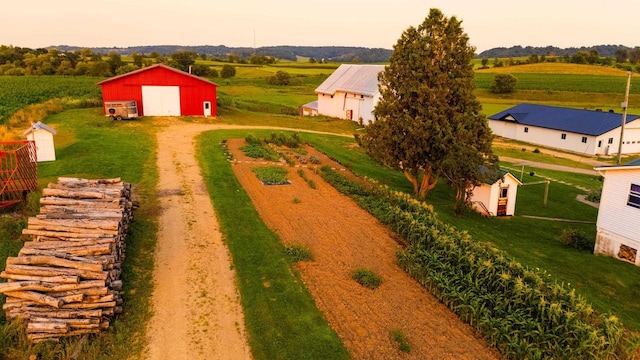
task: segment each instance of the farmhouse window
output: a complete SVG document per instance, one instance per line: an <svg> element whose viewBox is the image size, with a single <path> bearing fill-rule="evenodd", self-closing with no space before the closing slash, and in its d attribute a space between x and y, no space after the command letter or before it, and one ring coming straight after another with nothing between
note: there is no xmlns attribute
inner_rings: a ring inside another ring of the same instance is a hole
<svg viewBox="0 0 640 360"><path fill-rule="evenodd" d="M587 137L582 137L582 143L587 143Z"/></svg>
<svg viewBox="0 0 640 360"><path fill-rule="evenodd" d="M562 133L561 135L561 139L564 140L566 139L566 133Z"/></svg>
<svg viewBox="0 0 640 360"><path fill-rule="evenodd" d="M640 209L640 185L635 184L631 184L629 196L628 200L627 205L633 207Z"/></svg>
<svg viewBox="0 0 640 360"><path fill-rule="evenodd" d="M524 132L527 133L529 132L529 128L528 127L524 127Z"/></svg>
<svg viewBox="0 0 640 360"><path fill-rule="evenodd" d="M613 138L609 138L608 140L608 144L613 144Z"/></svg>
<svg viewBox="0 0 640 360"><path fill-rule="evenodd" d="M602 145L602 141L600 139L598 142L598 147L599 149Z"/></svg>

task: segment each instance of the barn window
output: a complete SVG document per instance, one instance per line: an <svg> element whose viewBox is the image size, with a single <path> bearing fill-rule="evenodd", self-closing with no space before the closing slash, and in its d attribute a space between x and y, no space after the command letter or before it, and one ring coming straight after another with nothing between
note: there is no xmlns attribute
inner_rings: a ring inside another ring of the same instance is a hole
<svg viewBox="0 0 640 360"><path fill-rule="evenodd" d="M587 143L587 137L582 137L582 143Z"/></svg>
<svg viewBox="0 0 640 360"><path fill-rule="evenodd" d="M528 127L524 127L524 132L527 133L529 132L529 128Z"/></svg>
<svg viewBox="0 0 640 360"><path fill-rule="evenodd" d="M613 138L609 138L608 140L608 144L613 144Z"/></svg>
<svg viewBox="0 0 640 360"><path fill-rule="evenodd" d="M640 185L635 184L631 184L630 189L627 205L633 207L640 209Z"/></svg>
<svg viewBox="0 0 640 360"><path fill-rule="evenodd" d="M561 135L561 139L564 140L566 139L566 133L562 133Z"/></svg>
<svg viewBox="0 0 640 360"><path fill-rule="evenodd" d="M602 145L602 141L600 139L598 142L598 147L599 149Z"/></svg>

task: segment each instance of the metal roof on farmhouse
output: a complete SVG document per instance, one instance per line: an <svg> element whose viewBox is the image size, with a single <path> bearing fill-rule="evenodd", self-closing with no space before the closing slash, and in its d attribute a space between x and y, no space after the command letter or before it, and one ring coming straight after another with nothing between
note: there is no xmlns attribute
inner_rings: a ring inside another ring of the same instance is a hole
<svg viewBox="0 0 640 360"><path fill-rule="evenodd" d="M372 96L378 92L378 73L384 71L384 65L365 65L341 64L314 92L324 94L333 95L338 91L352 93L369 96Z"/></svg>
<svg viewBox="0 0 640 360"><path fill-rule="evenodd" d="M182 75L191 77L198 80L218 87L219 85L206 79L174 68L160 63L151 66L145 67L120 75L112 77L97 83L99 85L136 74L148 71L157 68L163 68L177 73Z"/></svg>
<svg viewBox="0 0 640 360"><path fill-rule="evenodd" d="M620 127L622 120L622 114L606 111L576 109L524 103L511 108L488 117L492 120L514 121L520 124L534 126L562 131L594 136L598 136L617 128ZM637 115L627 115L626 124L639 118Z"/></svg>

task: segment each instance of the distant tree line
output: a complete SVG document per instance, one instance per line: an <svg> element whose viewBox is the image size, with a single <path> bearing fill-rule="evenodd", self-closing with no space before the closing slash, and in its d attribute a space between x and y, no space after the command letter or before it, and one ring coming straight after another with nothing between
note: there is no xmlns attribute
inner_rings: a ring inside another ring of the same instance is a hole
<svg viewBox="0 0 640 360"><path fill-rule="evenodd" d="M225 65L220 73L215 69L203 64L196 64L196 60L203 56L191 51L176 52L168 56L153 52L147 55L135 53L130 54L132 61L124 62L120 53L113 51L107 54L94 53L90 48L71 51L63 51L56 49L33 49L1 45L0 50L0 75L18 76L27 75L55 75L108 77L126 73L158 63L162 63L180 70L204 77L221 77L226 78L235 76L235 69L230 65ZM251 61L258 63L267 63L276 61L270 58L252 57Z"/></svg>
<svg viewBox="0 0 640 360"><path fill-rule="evenodd" d="M598 46L586 47L579 47L561 48L552 46L540 47L536 47L528 46L524 47L520 46L506 47L498 47L483 51L475 56L477 58L499 58L522 57L527 57L531 55L559 57L572 56L579 52L584 52L588 53L594 50L602 57L615 57L618 50L624 50L629 51L634 49L632 48L621 45L596 45Z"/></svg>
<svg viewBox="0 0 640 360"><path fill-rule="evenodd" d="M494 67L513 66L517 65L530 64L545 62L558 62L609 66L613 66L628 71L635 71L640 72L640 47L632 49L620 49L616 50L613 56L604 56L594 49L588 51L582 50L572 54L567 54L559 56L531 54L515 59L513 57L503 58L495 57L490 64ZM481 69L488 68L489 58L481 58Z"/></svg>

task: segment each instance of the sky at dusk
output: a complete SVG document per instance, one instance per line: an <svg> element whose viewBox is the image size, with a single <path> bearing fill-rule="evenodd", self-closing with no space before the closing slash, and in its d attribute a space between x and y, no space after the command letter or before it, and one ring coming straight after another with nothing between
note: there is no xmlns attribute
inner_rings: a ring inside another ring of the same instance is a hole
<svg viewBox="0 0 640 360"><path fill-rule="evenodd" d="M428 14L430 8L438 8L448 17L454 16L463 21L463 27L478 52L496 47L525 46L543 46L574 47L611 44L633 47L640 46L636 20L640 10L640 0L595 1L591 0L538 0L534 1L500 0L487 1L475 0L335 0L313 1L289 0L234 0L222 1L200 0L32 0L4 2L0 14L0 44L34 48L61 45L71 45L85 47L124 47L142 45L222 45L237 47L288 45L311 46L352 46L392 48L404 30L411 26L418 26Z"/></svg>

